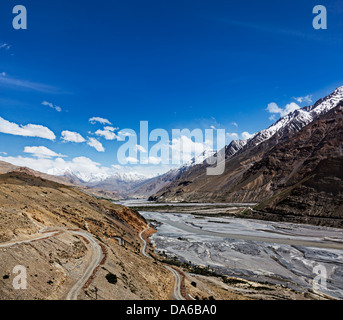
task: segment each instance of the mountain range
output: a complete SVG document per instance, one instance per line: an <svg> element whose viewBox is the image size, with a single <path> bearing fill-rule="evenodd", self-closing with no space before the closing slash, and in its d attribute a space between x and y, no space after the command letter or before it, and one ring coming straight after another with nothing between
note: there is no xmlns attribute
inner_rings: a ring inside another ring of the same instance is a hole
<svg viewBox="0 0 343 320"><path fill-rule="evenodd" d="M102 177L84 177L76 172L64 172L63 176L71 183L94 189L103 190L114 193L120 198L148 198L160 201L192 201L247 202L260 202L271 196L284 185L279 181L276 188L271 180L265 183L248 176L250 168L263 158L265 154L276 146L286 141L307 126L324 116L331 110L338 106L343 99L343 87L339 87L331 94L312 105L296 110L281 118L268 128L259 132L249 139L245 140L235 140L225 147L225 153L226 169L223 175L210 177L205 174L208 164L204 161L215 152L206 151L177 168L173 169L162 175L147 179L144 175L118 173L110 176Z"/></svg>
<svg viewBox="0 0 343 320"><path fill-rule="evenodd" d="M164 202L176 201L199 202L232 202L259 203L258 213L250 214L261 218L271 211L282 215L287 220L301 221L305 219L313 222L341 226L343 213L342 194L341 164L343 153L342 145L343 137L343 124L342 120L343 100L343 87L339 87L329 96L317 101L314 105L297 110L287 115L268 128L256 134L247 141L234 141L229 145L225 147L225 173L218 176L208 176L205 171L209 165L205 162L195 165L184 171L149 199ZM332 171L324 169L331 164ZM330 223L324 219L336 219Z"/></svg>

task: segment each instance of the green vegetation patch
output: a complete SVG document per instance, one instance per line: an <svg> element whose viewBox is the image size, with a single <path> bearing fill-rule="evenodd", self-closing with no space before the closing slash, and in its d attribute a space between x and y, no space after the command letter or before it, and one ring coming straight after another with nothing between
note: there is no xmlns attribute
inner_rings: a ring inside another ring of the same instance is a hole
<svg viewBox="0 0 343 320"><path fill-rule="evenodd" d="M117 276L111 273L108 273L106 276L107 281L112 284L116 284L117 282Z"/></svg>
<svg viewBox="0 0 343 320"><path fill-rule="evenodd" d="M226 284L233 285L242 284L246 284L246 281L234 278L227 278L223 277L223 282Z"/></svg>

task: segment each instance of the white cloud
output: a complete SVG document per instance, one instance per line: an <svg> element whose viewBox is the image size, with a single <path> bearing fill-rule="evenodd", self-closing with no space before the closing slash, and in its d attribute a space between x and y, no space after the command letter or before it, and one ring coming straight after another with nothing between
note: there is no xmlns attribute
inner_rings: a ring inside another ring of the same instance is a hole
<svg viewBox="0 0 343 320"><path fill-rule="evenodd" d="M250 134L249 132L244 132L239 135L238 133L231 133L227 132L226 135L226 142L227 146L231 141L241 140L239 139L247 140L254 136L254 134ZM240 137L241 135L241 139Z"/></svg>
<svg viewBox="0 0 343 320"><path fill-rule="evenodd" d="M276 103L272 102L273 103L269 103L267 109L266 109L269 113L276 114L280 114L281 117L283 117L296 110L300 109L300 106L293 102L290 103L286 105L284 109L280 108ZM268 119L272 120L275 120L275 117L273 116Z"/></svg>
<svg viewBox="0 0 343 320"><path fill-rule="evenodd" d="M63 111L62 110L62 108L56 105L55 105L52 103L45 101L44 102L43 100L42 105L47 106L48 106L53 109L54 109L59 112Z"/></svg>
<svg viewBox="0 0 343 320"><path fill-rule="evenodd" d="M300 109L300 106L293 102L292 102L288 104L287 104L283 111L283 115L281 116L284 116L295 111L296 110Z"/></svg>
<svg viewBox="0 0 343 320"><path fill-rule="evenodd" d="M236 127L238 127L238 124L236 122L232 122L232 126L233 125Z"/></svg>
<svg viewBox="0 0 343 320"><path fill-rule="evenodd" d="M17 88L15 89L32 90L47 93L57 93L61 91L57 88L44 84L15 78L11 77L7 76L4 76L0 77L0 85L2 85Z"/></svg>
<svg viewBox="0 0 343 320"><path fill-rule="evenodd" d="M112 125L112 124L109 120L99 117L92 117L94 118L90 118L89 121L90 122L93 124L97 123L98 121L98 123Z"/></svg>
<svg viewBox="0 0 343 320"><path fill-rule="evenodd" d="M137 165L135 159L131 159L135 165L131 166L112 165L111 168L106 167L83 156L74 158L71 160L66 160L60 157L54 158L46 158L24 157L20 156L16 157L1 156L0 154L0 161L5 161L17 166L30 168L34 170L53 175L63 175L67 172L71 172L81 179L85 181L104 179L114 174L125 174L135 178L139 177L144 178L151 178L164 173L178 166L162 165L157 166L152 164L155 161L159 161L156 159L150 159L151 165Z"/></svg>
<svg viewBox="0 0 343 320"><path fill-rule="evenodd" d="M137 158L131 157L127 157L126 160L128 163L133 164L137 164L139 162Z"/></svg>
<svg viewBox="0 0 343 320"><path fill-rule="evenodd" d="M6 43L1 43L0 45L0 49L8 50L13 46Z"/></svg>
<svg viewBox="0 0 343 320"><path fill-rule="evenodd" d="M10 122L0 117L0 132L14 135L30 137L37 137L46 139L51 140L55 140L56 137L54 133L49 129L48 128L41 125L30 124L24 125L19 125L15 123Z"/></svg>
<svg viewBox="0 0 343 320"><path fill-rule="evenodd" d="M7 75L6 72L1 72L0 74L3 78L4 77Z"/></svg>
<svg viewBox="0 0 343 320"><path fill-rule="evenodd" d="M280 114L282 113L282 109L280 108L279 107L276 103L272 102L273 103L269 103L267 109L268 112L271 113L280 113Z"/></svg>
<svg viewBox="0 0 343 320"><path fill-rule="evenodd" d="M160 158L151 156L148 160L149 164L156 165L160 164L162 161L162 159Z"/></svg>
<svg viewBox="0 0 343 320"><path fill-rule="evenodd" d="M46 167L45 172L49 174L58 175L63 175L67 171L71 172L81 179L85 181L89 181L93 179L105 179L110 175L111 171L109 168L101 166L99 163L93 161L86 157L83 156L74 158L70 161L66 161L62 158L58 158L53 161L43 163L41 160L41 166Z"/></svg>
<svg viewBox="0 0 343 320"><path fill-rule="evenodd" d="M93 138L89 138L88 142L86 143L90 146L94 148L99 152L105 152L105 150L102 144L97 139Z"/></svg>
<svg viewBox="0 0 343 320"><path fill-rule="evenodd" d="M24 149L24 153L29 153L39 158L43 158L60 157L67 157L61 154L58 154L55 152L43 146L35 147L37 146L30 147L26 146Z"/></svg>
<svg viewBox="0 0 343 320"><path fill-rule="evenodd" d="M226 144L228 144L232 141L234 140L238 140L239 139L239 135L236 133L231 133L227 132L226 135Z"/></svg>
<svg viewBox="0 0 343 320"><path fill-rule="evenodd" d="M98 130L94 133L99 136L103 136L106 140L114 140L118 137L117 136L114 132L115 128L111 127L105 127L104 130Z"/></svg>
<svg viewBox="0 0 343 320"><path fill-rule="evenodd" d="M212 150L210 141L200 142L195 142L190 138L184 135L173 139L171 143L170 147L172 154L172 164L182 163L186 162L206 151Z"/></svg>
<svg viewBox="0 0 343 320"><path fill-rule="evenodd" d="M311 103L313 102L312 97L312 95L306 95L308 96L300 97L294 97L295 100L300 103L306 102L307 103Z"/></svg>
<svg viewBox="0 0 343 320"><path fill-rule="evenodd" d="M140 145L136 145L136 150L143 153L147 153L147 150L143 147Z"/></svg>
<svg viewBox="0 0 343 320"><path fill-rule="evenodd" d="M0 152L0 154L4 155L8 155L7 154L6 152Z"/></svg>
<svg viewBox="0 0 343 320"><path fill-rule="evenodd" d="M243 132L241 135L244 140L247 140L253 137L255 134L251 134L248 132Z"/></svg>
<svg viewBox="0 0 343 320"><path fill-rule="evenodd" d="M110 126L106 126L105 125L104 130L112 131L113 132L120 129L117 127L117 128Z"/></svg>
<svg viewBox="0 0 343 320"><path fill-rule="evenodd" d="M118 134L120 136L125 137L129 136L133 136L133 134L129 132L123 131L119 131Z"/></svg>
<svg viewBox="0 0 343 320"><path fill-rule="evenodd" d="M76 132L73 132L66 130L61 133L61 138L62 138L64 142L70 142L81 143L86 141L82 136L82 135Z"/></svg>

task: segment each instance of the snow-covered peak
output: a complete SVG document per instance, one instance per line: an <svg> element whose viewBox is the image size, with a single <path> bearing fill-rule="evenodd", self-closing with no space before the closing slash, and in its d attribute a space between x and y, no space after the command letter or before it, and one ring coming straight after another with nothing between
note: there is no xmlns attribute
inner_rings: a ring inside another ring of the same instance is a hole
<svg viewBox="0 0 343 320"><path fill-rule="evenodd" d="M300 130L307 125L316 119L317 117L326 113L338 105L339 102L343 100L343 86L338 88L331 94L323 99L319 100L313 106L309 107L305 107L301 109L296 110L283 117L276 122L268 128L261 131L253 137L248 140L250 146L252 144L257 145L269 139L277 133L281 136L290 132L296 132Z"/></svg>
<svg viewBox="0 0 343 320"><path fill-rule="evenodd" d="M225 154L227 158L231 157L244 147L247 144L248 140L234 140L227 146L226 146L225 150Z"/></svg>
<svg viewBox="0 0 343 320"><path fill-rule="evenodd" d="M212 150L206 150L199 155L194 157L182 165L180 166L178 170L181 170L188 169L198 164L202 164L206 159L214 155L216 152Z"/></svg>
<svg viewBox="0 0 343 320"><path fill-rule="evenodd" d="M190 169L196 165L204 163L205 160L215 155L216 151L210 150L207 149L197 156L194 157L180 166L179 167L170 169L169 171L161 175L172 176L177 176L185 171L189 170Z"/></svg>
<svg viewBox="0 0 343 320"><path fill-rule="evenodd" d="M150 178L150 176L144 175L137 172L117 172L110 175L109 178L112 179L120 180L128 182L132 182L145 180L149 178Z"/></svg>
<svg viewBox="0 0 343 320"><path fill-rule="evenodd" d="M323 114L327 112L336 106L339 102L343 100L343 86L338 88L334 91L334 92L322 100L320 100L310 108L310 112L314 114L319 115Z"/></svg>
<svg viewBox="0 0 343 320"><path fill-rule="evenodd" d="M261 131L256 134L249 139L245 140L235 140L225 147L225 152L227 159L233 156L247 145L249 147L258 145L274 136L277 132L280 137L288 134L297 132L313 121L319 116L326 113L336 106L337 106L339 102L343 100L343 86L338 88L330 95L318 101L312 106L296 110L283 117L268 128ZM182 172L197 164L201 164L208 158L214 155L215 151L206 151L198 156L193 158L181 166L177 169L173 169L176 171Z"/></svg>
<svg viewBox="0 0 343 320"><path fill-rule="evenodd" d="M113 172L106 170L109 172L99 172L95 173L95 172L76 170L73 170L68 167L63 169L57 168L50 169L48 173L52 175L74 177L84 182L89 183L95 183L103 181L111 178L112 179L121 180L130 182L133 181L137 181L146 179L148 178L143 175L132 172L125 173L119 172Z"/></svg>

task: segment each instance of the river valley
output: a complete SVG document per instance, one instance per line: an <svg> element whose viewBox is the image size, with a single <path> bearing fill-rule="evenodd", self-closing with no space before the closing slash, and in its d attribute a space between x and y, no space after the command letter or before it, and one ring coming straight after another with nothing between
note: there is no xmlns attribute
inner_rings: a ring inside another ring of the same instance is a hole
<svg viewBox="0 0 343 320"><path fill-rule="evenodd" d="M213 204L213 211L210 204L165 204L168 212L152 211L154 205L157 210L161 210L162 205L135 201L124 203L139 209L140 213L156 227L157 231L151 238L157 252L164 252L169 256L174 256L183 261L202 266L208 266L221 275L243 278L249 280L283 285L294 290L302 292L310 291L315 292L339 299L343 299L343 231L339 229L300 224L243 219L220 214L218 211L229 208L237 208L236 204L226 205Z"/></svg>

